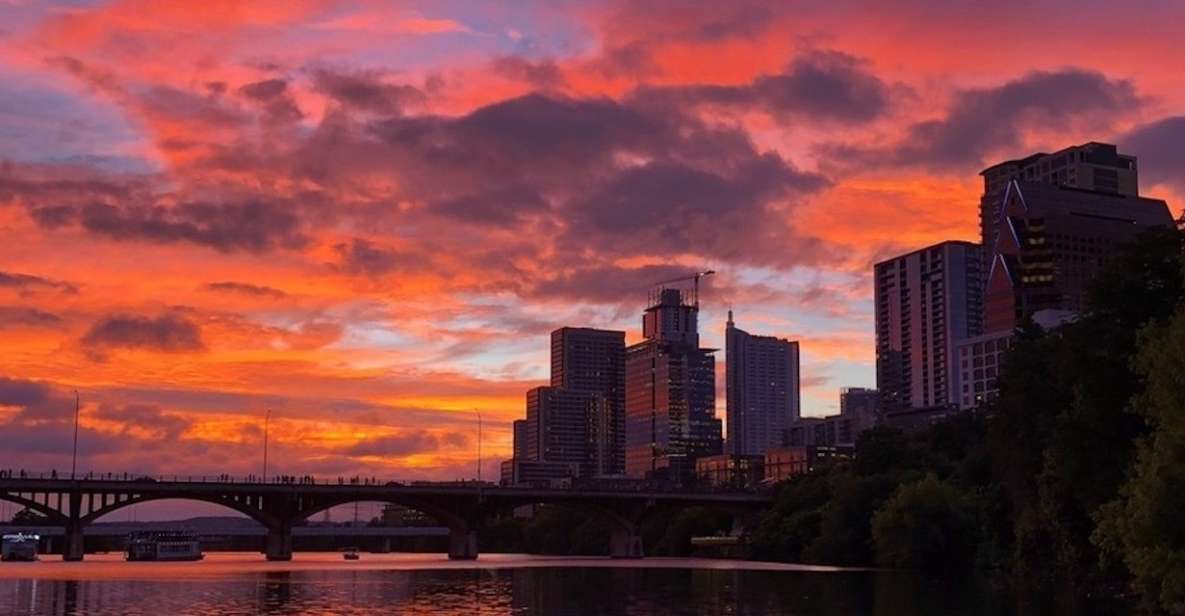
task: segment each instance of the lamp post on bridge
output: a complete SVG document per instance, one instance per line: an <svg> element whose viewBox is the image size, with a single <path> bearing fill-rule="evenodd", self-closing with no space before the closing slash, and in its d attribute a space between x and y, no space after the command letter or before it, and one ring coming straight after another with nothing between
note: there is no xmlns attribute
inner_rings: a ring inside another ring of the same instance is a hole
<svg viewBox="0 0 1185 616"><path fill-rule="evenodd" d="M73 439L72 456L71 475L71 480L75 479L77 454L79 417L80 411L80 395L77 389L75 390L76 398L76 403L74 416Z"/></svg>
<svg viewBox="0 0 1185 616"><path fill-rule="evenodd" d="M267 409L265 413L265 420L263 446L263 461L262 482L267 483L268 451L269 429L271 409Z"/></svg>
<svg viewBox="0 0 1185 616"><path fill-rule="evenodd" d="M482 417L479 409L475 408L474 411L477 417L477 480L479 484L482 480Z"/></svg>

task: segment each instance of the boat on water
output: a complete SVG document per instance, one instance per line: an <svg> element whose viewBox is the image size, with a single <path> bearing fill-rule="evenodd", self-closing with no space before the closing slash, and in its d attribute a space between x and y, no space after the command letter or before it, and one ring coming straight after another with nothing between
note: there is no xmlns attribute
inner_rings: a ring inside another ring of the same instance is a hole
<svg viewBox="0 0 1185 616"><path fill-rule="evenodd" d="M130 534L127 539L126 560L131 561L195 561L203 559L203 554L196 534L185 531L147 531Z"/></svg>
<svg viewBox="0 0 1185 616"><path fill-rule="evenodd" d="M0 544L0 561L11 562L15 561L30 562L38 560L38 544L41 536L34 534L17 533L3 535Z"/></svg>
<svg viewBox="0 0 1185 616"><path fill-rule="evenodd" d="M359 560L360 559L358 548L350 547L352 548L347 548L343 554L343 559L348 560Z"/></svg>

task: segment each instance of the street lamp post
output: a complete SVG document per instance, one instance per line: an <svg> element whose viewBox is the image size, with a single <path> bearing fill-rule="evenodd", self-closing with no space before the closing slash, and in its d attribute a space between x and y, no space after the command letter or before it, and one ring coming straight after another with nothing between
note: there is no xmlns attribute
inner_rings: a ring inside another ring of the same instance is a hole
<svg viewBox="0 0 1185 616"><path fill-rule="evenodd" d="M78 436L78 432L80 408L80 396L78 390L75 390L76 398L76 404L74 418L73 443L72 452L71 479L75 479L76 469Z"/></svg>
<svg viewBox="0 0 1185 616"><path fill-rule="evenodd" d="M268 451L269 429L271 409L267 409L265 415L265 425L263 445L263 466L262 479L265 484L267 482L268 460Z"/></svg>
<svg viewBox="0 0 1185 616"><path fill-rule="evenodd" d="M482 419L480 410L475 408L474 410L477 416L478 423L477 426L477 481L480 483L482 479Z"/></svg>

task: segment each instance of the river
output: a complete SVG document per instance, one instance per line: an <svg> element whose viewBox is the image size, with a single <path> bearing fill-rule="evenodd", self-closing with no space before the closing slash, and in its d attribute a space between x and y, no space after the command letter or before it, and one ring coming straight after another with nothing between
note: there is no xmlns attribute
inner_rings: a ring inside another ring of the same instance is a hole
<svg viewBox="0 0 1185 616"><path fill-rule="evenodd" d="M215 553L200 562L178 563L124 562L120 554L88 555L83 563L66 563L50 555L35 563L0 563L0 614L107 615L368 614L588 615L842 615L907 616L939 614L991 615L1012 613L1005 603L975 585L930 581L905 573L724 560L653 558L628 561L611 559L488 554L475 561L451 561L437 554L362 554L360 561L346 561L335 553L298 553L290 563L267 562L257 553Z"/></svg>

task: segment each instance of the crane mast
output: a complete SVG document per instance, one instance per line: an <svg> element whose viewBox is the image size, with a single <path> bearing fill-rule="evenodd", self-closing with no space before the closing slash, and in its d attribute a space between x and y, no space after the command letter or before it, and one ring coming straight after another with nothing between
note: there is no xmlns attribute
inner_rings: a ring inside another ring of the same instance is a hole
<svg viewBox="0 0 1185 616"><path fill-rule="evenodd" d="M691 280L693 283L693 303L695 308L699 310L699 295L698 297L700 279L716 273L714 270L703 270L687 275L655 283L655 288L661 291L664 285Z"/></svg>

